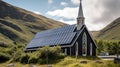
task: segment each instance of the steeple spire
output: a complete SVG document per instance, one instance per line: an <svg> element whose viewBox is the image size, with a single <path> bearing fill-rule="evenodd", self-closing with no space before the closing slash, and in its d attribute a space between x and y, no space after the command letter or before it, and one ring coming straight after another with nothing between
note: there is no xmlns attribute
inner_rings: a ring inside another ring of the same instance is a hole
<svg viewBox="0 0 120 67"><path fill-rule="evenodd" d="M79 11L77 19L77 30L80 30L81 26L84 25L84 17L82 7L82 0L80 0Z"/></svg>
<svg viewBox="0 0 120 67"><path fill-rule="evenodd" d="M79 10L78 17L83 17L83 13L82 6L82 0L80 0Z"/></svg>

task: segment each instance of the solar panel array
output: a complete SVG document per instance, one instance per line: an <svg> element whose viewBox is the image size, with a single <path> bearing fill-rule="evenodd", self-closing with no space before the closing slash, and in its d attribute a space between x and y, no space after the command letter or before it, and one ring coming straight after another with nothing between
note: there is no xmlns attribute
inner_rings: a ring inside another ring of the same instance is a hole
<svg viewBox="0 0 120 67"><path fill-rule="evenodd" d="M63 26L63 27L49 30L41 32L38 32L34 38L39 38L48 36L52 36L61 34L66 33L73 32L75 28L75 25L66 25L68 26Z"/></svg>
<svg viewBox="0 0 120 67"><path fill-rule="evenodd" d="M72 32L75 30L76 26L74 25L67 25L69 26L64 26L60 28L53 29L41 32L38 32L28 45L25 47L27 48L40 47L50 45L48 46L55 45L63 44L67 44L71 43L71 42L75 36L76 34L76 32Z"/></svg>

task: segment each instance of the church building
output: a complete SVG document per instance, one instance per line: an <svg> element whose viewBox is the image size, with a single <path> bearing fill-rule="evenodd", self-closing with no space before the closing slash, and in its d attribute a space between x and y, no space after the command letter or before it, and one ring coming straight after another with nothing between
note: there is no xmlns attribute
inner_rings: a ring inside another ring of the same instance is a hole
<svg viewBox="0 0 120 67"><path fill-rule="evenodd" d="M58 28L44 31L40 32L38 32L35 36L29 43L25 48L24 51L34 51L45 46L51 46L49 47L57 46L61 46L62 51L66 54L71 56L72 55L87 56L95 56L96 54L96 49L97 47L88 30L85 24L85 20L84 22L85 19L83 13L82 6L82 2L80 1L79 11L78 16L76 20L77 20L77 24L72 25L68 25Z"/></svg>

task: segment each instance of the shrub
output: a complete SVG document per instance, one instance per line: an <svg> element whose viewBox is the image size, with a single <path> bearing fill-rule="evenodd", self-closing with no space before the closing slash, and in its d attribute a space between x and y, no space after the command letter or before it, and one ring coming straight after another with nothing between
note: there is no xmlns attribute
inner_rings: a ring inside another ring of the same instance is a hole
<svg viewBox="0 0 120 67"><path fill-rule="evenodd" d="M10 55L9 54L1 53L0 54L0 62L4 62L10 59Z"/></svg>
<svg viewBox="0 0 120 67"><path fill-rule="evenodd" d="M20 62L23 63L27 64L29 60L30 56L27 54L24 53L21 55Z"/></svg>
<svg viewBox="0 0 120 67"><path fill-rule="evenodd" d="M110 41L104 40L95 40L96 43L98 47L97 49L97 53L98 55L103 52L107 52L111 55L120 54L120 49L119 51L120 47L120 42L115 40L108 40Z"/></svg>
<svg viewBox="0 0 120 67"><path fill-rule="evenodd" d="M66 55L62 54L60 46L50 47L47 46L39 49L39 53L41 53L40 58L42 58L43 62L44 60L46 64L47 61L48 59L48 63L54 63L58 61L56 60L66 57L64 56Z"/></svg>
<svg viewBox="0 0 120 67"><path fill-rule="evenodd" d="M40 59L38 55L34 53L38 53L36 52L29 54L30 56L29 61L28 59L29 63L37 63L39 59Z"/></svg>
<svg viewBox="0 0 120 67"><path fill-rule="evenodd" d="M53 47L46 47L48 46L41 48L40 49L36 51L31 53L27 53L28 57L28 63L37 63L44 64L48 62L49 63L55 63L60 59L64 58L65 55L62 53L61 52L61 48L59 46Z"/></svg>
<svg viewBox="0 0 120 67"><path fill-rule="evenodd" d="M24 52L20 51L16 51L18 52L15 52L13 57L13 61L15 61L19 62L22 56L23 53L24 55Z"/></svg>
<svg viewBox="0 0 120 67"><path fill-rule="evenodd" d="M60 59L64 58L66 56L62 53L61 52L61 48L59 46L53 47L44 47L39 49L39 50L32 52L24 53L22 47L23 49L23 47L19 45L20 46L15 46L10 49L10 52L7 53L11 54L11 52L13 52L12 55L12 59L9 61L11 62L15 61L23 63L27 64L25 63L38 63L43 64L47 63L48 60L48 63L55 63ZM19 49L17 48L20 47ZM14 48L16 49L13 49Z"/></svg>

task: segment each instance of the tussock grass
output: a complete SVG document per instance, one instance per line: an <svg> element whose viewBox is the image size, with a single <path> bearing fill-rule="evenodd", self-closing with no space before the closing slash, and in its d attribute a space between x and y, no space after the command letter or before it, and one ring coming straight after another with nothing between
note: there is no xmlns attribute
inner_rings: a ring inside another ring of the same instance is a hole
<svg viewBox="0 0 120 67"><path fill-rule="evenodd" d="M81 57L76 60L74 57L67 57L63 59L58 62L59 63L52 64L53 67L120 67L120 64L114 64L112 60L106 60L96 59L92 60L94 59L88 59L91 57L86 57L85 59ZM15 63L15 67L29 67L31 65L36 65L38 67L48 67L45 63L44 65L36 64L27 64ZM0 67L6 67L6 65L10 63L7 62L6 63L2 63L1 62ZM86 64L82 63L79 63L82 61L87 61L87 63ZM97 63L97 61L101 62L103 63Z"/></svg>
<svg viewBox="0 0 120 67"><path fill-rule="evenodd" d="M101 60L100 58L94 57L95 58L91 57L80 57L82 56L78 57L77 61L74 57L67 57L59 62L60 63L54 64L53 63L53 67L120 67L120 64L114 64L112 60ZM86 61L88 63L79 63L83 61ZM97 63L97 61L101 62L102 63ZM91 60L91 58L92 58L92 59Z"/></svg>

